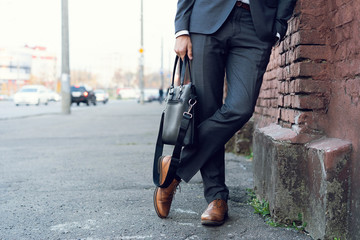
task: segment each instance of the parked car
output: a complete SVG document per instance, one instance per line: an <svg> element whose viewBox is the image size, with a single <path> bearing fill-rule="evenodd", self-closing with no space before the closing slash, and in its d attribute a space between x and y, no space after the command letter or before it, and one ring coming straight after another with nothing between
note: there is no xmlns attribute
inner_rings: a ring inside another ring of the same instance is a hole
<svg viewBox="0 0 360 240"><path fill-rule="evenodd" d="M121 88L117 89L118 100L119 99L137 99L139 96L139 89L137 89L129 87L124 87L126 88Z"/></svg>
<svg viewBox="0 0 360 240"><path fill-rule="evenodd" d="M26 85L21 88L18 92L14 94L13 99L16 106L18 106L22 104L27 105L38 105L43 104L47 105L48 103L48 97L47 90L44 86L40 85Z"/></svg>
<svg viewBox="0 0 360 240"><path fill-rule="evenodd" d="M48 89L47 91L48 97L48 101L54 101L56 102L61 100L61 96L59 94L52 90Z"/></svg>
<svg viewBox="0 0 360 240"><path fill-rule="evenodd" d="M160 101L159 100L159 90L157 89L144 89L144 102ZM138 101L139 103L140 101L140 97L142 96L139 96Z"/></svg>
<svg viewBox="0 0 360 240"><path fill-rule="evenodd" d="M109 95L105 90L101 89L96 89L94 92L96 97L96 101L99 102L103 102L105 105L109 99Z"/></svg>
<svg viewBox="0 0 360 240"><path fill-rule="evenodd" d="M0 101L5 101L10 100L9 96L2 94L0 96Z"/></svg>
<svg viewBox="0 0 360 240"><path fill-rule="evenodd" d="M86 86L82 86L74 85L75 86L71 86L71 104L74 103L75 103L79 106L80 103L84 103L89 106L91 104L96 105L96 97L94 92L91 88Z"/></svg>

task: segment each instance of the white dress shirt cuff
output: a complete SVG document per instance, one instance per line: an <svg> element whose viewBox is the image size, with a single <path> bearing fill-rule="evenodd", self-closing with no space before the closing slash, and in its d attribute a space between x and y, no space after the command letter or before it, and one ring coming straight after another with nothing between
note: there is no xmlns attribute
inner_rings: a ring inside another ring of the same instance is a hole
<svg viewBox="0 0 360 240"><path fill-rule="evenodd" d="M189 31L187 30L183 30L176 32L175 36L176 38L182 35L189 35Z"/></svg>
<svg viewBox="0 0 360 240"><path fill-rule="evenodd" d="M242 0L240 1L246 4L249 4L250 6L250 0ZM239 1L241 0L237 0Z"/></svg>

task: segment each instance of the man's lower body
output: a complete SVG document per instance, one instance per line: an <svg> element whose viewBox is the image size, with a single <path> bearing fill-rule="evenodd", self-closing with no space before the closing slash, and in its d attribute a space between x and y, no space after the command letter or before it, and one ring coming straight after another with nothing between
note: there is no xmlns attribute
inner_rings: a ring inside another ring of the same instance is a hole
<svg viewBox="0 0 360 240"><path fill-rule="evenodd" d="M273 43L261 41L256 35L250 12L244 8L235 7L228 19L218 31L211 35L198 34L192 33L191 37L193 54L192 67L193 80L195 84L198 98L198 103L196 107L196 120L198 124L198 145L191 147L185 147L182 153L180 166L177 171L177 176L187 182L200 170L203 181L205 198L209 206L202 216L212 214L211 209L215 209L216 214L221 213L219 217L202 219L202 223L208 225L218 225L222 224L227 213L227 203L229 191L225 183L225 154L224 145L252 116L263 78L269 59ZM227 94L223 103L223 88L225 75L227 82Z"/></svg>

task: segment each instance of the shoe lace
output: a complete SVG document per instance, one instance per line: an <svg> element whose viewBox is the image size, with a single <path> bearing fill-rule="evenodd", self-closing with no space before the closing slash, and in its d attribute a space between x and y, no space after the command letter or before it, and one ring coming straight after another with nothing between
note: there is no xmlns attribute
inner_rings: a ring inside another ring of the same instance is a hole
<svg viewBox="0 0 360 240"><path fill-rule="evenodd" d="M181 191L180 181L175 188L174 186L174 189L172 193L171 194L171 198L175 199L175 194L178 188L180 193Z"/></svg>

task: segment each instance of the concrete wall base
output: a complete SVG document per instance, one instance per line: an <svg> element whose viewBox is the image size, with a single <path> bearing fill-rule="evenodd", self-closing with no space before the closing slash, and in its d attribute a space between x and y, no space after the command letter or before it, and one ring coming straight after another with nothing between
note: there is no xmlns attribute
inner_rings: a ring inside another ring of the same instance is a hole
<svg viewBox="0 0 360 240"><path fill-rule="evenodd" d="M347 239L348 220L350 172L349 167L351 148L351 142L317 135L299 134L290 129L275 124L255 130L253 144L254 160L254 184L255 192L259 199L264 199L268 201L271 215L275 221L290 224L299 220L299 216L302 216L302 221L307 223L306 229L314 239Z"/></svg>

